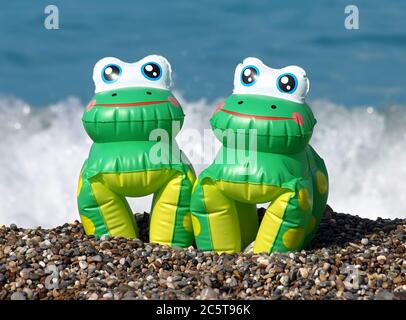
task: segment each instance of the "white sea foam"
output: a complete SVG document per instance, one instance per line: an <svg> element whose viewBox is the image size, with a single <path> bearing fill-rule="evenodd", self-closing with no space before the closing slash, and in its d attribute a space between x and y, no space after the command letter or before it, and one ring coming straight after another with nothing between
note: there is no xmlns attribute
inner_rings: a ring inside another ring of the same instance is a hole
<svg viewBox="0 0 406 320"><path fill-rule="evenodd" d="M38 226L51 227L78 219L76 204L76 187L78 175L91 143L84 131L80 120L84 104L74 98L69 98L56 104L39 108L32 108L20 99L2 97L0 104L0 224L16 223L21 226L27 227ZM370 106L350 109L325 101L313 101L312 107L318 121L312 141L313 145L326 162L330 177L330 194L329 203L335 210L372 218L380 216L390 218L406 216L406 194L403 190L406 179L406 114L403 107L389 107L379 111ZM208 120L216 105L205 101L189 102L181 100L186 116L184 128L195 128L201 132L210 126ZM203 153L202 146L196 143L193 150L181 135L178 140L181 146L185 145L185 151L192 160ZM132 200L131 205L135 211L149 210L150 196L137 201ZM195 169L199 173L205 165L198 165Z"/></svg>

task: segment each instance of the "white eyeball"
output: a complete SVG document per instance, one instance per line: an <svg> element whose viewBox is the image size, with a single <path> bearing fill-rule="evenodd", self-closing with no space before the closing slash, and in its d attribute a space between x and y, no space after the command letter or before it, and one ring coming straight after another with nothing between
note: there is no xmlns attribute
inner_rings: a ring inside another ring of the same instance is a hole
<svg viewBox="0 0 406 320"><path fill-rule="evenodd" d="M93 80L95 84L95 93L122 88L133 87L143 87L158 88L166 90L170 90L172 83L172 71L171 66L167 59L158 55L150 55L134 63L127 63L113 57L104 58L98 61L95 66L93 72Z"/></svg>
<svg viewBox="0 0 406 320"><path fill-rule="evenodd" d="M301 68L297 66L290 66L280 69L274 69L267 66L259 59L250 57L243 60L243 62L236 67L234 79L234 88L233 93L238 94L250 94L265 95L279 98L299 103L303 103L309 90L310 84L305 71Z"/></svg>

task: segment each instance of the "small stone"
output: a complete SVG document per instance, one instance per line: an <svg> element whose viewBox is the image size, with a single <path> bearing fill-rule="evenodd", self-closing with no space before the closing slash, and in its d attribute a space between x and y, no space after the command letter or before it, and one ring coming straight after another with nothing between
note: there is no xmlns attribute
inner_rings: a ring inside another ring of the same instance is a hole
<svg viewBox="0 0 406 320"><path fill-rule="evenodd" d="M112 299L113 298L113 294L110 292L106 292L108 293L103 294L103 298L106 299Z"/></svg>
<svg viewBox="0 0 406 320"><path fill-rule="evenodd" d="M87 262L85 261L79 261L79 267L82 269L86 269L88 266Z"/></svg>
<svg viewBox="0 0 406 320"><path fill-rule="evenodd" d="M24 288L23 290L26 295L27 299L32 299L33 295L33 293L31 289L29 288Z"/></svg>
<svg viewBox="0 0 406 320"><path fill-rule="evenodd" d="M103 250L111 249L112 248L112 244L108 241L102 241L100 244L100 248Z"/></svg>
<svg viewBox="0 0 406 320"><path fill-rule="evenodd" d="M20 276L25 279L29 279L30 277L30 275L32 271L33 270L29 268L25 268L20 271Z"/></svg>
<svg viewBox="0 0 406 320"><path fill-rule="evenodd" d="M89 297L88 299L91 300L98 300L98 294L94 293L92 293Z"/></svg>
<svg viewBox="0 0 406 320"><path fill-rule="evenodd" d="M203 289L200 294L200 298L203 300L209 300L218 299L218 295L212 288L208 287L207 287Z"/></svg>
<svg viewBox="0 0 406 320"><path fill-rule="evenodd" d="M307 268L306 268L300 268L299 270L301 277L306 279L307 277L308 279L309 273Z"/></svg>
<svg viewBox="0 0 406 320"><path fill-rule="evenodd" d="M13 300L26 300L26 298L24 294L25 293L23 293L19 291L16 291L18 292L14 292L11 296L10 299Z"/></svg>
<svg viewBox="0 0 406 320"><path fill-rule="evenodd" d="M324 263L322 268L324 268L322 269L326 271L330 270L331 265L328 263L326 262Z"/></svg>
<svg viewBox="0 0 406 320"><path fill-rule="evenodd" d="M280 280L279 280L282 285L284 286L288 286L289 282L289 277L288 275L285 275L281 276Z"/></svg>
<svg viewBox="0 0 406 320"><path fill-rule="evenodd" d="M45 278L45 288L48 290L58 289L59 288L58 279L54 277L51 275L50 275Z"/></svg>
<svg viewBox="0 0 406 320"><path fill-rule="evenodd" d="M374 300L393 300L394 296L394 293L390 292L386 290L381 290L374 296Z"/></svg>
<svg viewBox="0 0 406 320"><path fill-rule="evenodd" d="M379 255L378 257L377 255L377 259L378 263L383 264L385 263L387 258L385 258L387 257L383 255Z"/></svg>
<svg viewBox="0 0 406 320"><path fill-rule="evenodd" d="M349 281L344 281L343 283L346 290L352 290L353 288L353 284Z"/></svg>
<svg viewBox="0 0 406 320"><path fill-rule="evenodd" d="M353 293L346 291L343 296L344 296L344 299L349 300L356 300L357 298Z"/></svg>
<svg viewBox="0 0 406 320"><path fill-rule="evenodd" d="M44 240L46 241L40 242L39 247L44 250L47 249L51 246L51 242L48 240Z"/></svg>
<svg viewBox="0 0 406 320"><path fill-rule="evenodd" d="M204 278L204 282L207 286L211 287L212 285L212 283L209 276L205 276Z"/></svg>
<svg viewBox="0 0 406 320"><path fill-rule="evenodd" d="M258 261L258 264L260 268L266 268L269 264L269 260L265 258L260 258L256 261Z"/></svg>
<svg viewBox="0 0 406 320"><path fill-rule="evenodd" d="M403 278L400 276L398 276L394 278L393 281L394 284L399 284L403 282Z"/></svg>
<svg viewBox="0 0 406 320"><path fill-rule="evenodd" d="M362 238L364 239L361 239L361 244L363 245L367 245L369 242L370 241L366 238Z"/></svg>
<svg viewBox="0 0 406 320"><path fill-rule="evenodd" d="M99 255L95 255L97 256L93 256L92 259L93 262L102 262L102 257Z"/></svg>
<svg viewBox="0 0 406 320"><path fill-rule="evenodd" d="M272 300L277 300L281 299L282 295L282 290L281 290L277 288L277 290L276 288L272 294Z"/></svg>

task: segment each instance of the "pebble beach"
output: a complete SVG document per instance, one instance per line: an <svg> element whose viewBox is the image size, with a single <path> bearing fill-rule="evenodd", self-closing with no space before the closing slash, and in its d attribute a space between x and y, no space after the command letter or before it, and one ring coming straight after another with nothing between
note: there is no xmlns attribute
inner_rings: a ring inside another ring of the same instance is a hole
<svg viewBox="0 0 406 320"><path fill-rule="evenodd" d="M140 239L131 240L104 237L100 239L85 235L82 226L78 221L51 229L24 229L14 225L0 227L0 300L54 299L58 300L81 299L101 300L162 299L285 299L406 300L406 219L384 219L370 220L347 214L337 213L328 207L317 234L310 247L299 252L264 254L253 254L249 248L242 254L217 254L210 252L201 252L192 247L183 249L169 247L148 243L148 231L149 215L145 213L135 215L141 231ZM260 221L264 213L262 208L257 211Z"/></svg>

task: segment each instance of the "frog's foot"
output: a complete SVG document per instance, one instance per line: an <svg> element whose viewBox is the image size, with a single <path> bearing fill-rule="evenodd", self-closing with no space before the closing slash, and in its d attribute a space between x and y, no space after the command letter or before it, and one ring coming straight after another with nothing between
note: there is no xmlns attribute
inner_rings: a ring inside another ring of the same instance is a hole
<svg viewBox="0 0 406 320"><path fill-rule="evenodd" d="M137 225L131 210L125 197L115 192L110 188L108 183L103 179L103 175L99 175L90 179L85 178L81 175L78 188L78 205L80 215L86 234L98 236L108 235L113 236L121 236L127 238L138 238L138 230Z"/></svg>
<svg viewBox="0 0 406 320"><path fill-rule="evenodd" d="M186 174L178 172L171 176L167 183L161 186L155 193L151 212L152 212L150 227L150 242L168 245L174 247L187 247L193 244L193 234L190 209L190 199L193 185L195 178L193 171L189 170Z"/></svg>

